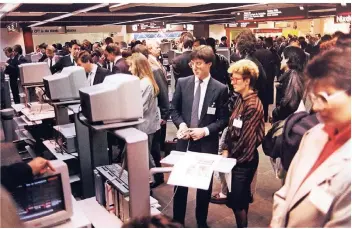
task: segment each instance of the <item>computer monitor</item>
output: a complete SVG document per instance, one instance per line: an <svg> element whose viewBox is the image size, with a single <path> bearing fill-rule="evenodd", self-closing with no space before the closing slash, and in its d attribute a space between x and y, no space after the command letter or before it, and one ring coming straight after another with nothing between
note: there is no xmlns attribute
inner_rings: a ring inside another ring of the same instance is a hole
<svg viewBox="0 0 352 229"><path fill-rule="evenodd" d="M21 84L22 85L42 84L43 82L43 77L47 76L52 74L48 65L46 62L41 62L39 63L27 63L19 65L20 76Z"/></svg>
<svg viewBox="0 0 352 229"><path fill-rule="evenodd" d="M220 54L226 57L229 62L230 60L230 52L229 48L225 47L223 48L218 48L216 51L216 53Z"/></svg>
<svg viewBox="0 0 352 229"><path fill-rule="evenodd" d="M19 185L12 193L12 195L16 203L17 211L20 219L26 227L49 227L68 220L73 214L72 199L70 183L67 164L60 160L55 160L50 162L55 169L55 172L50 171L43 175L35 178L30 182Z"/></svg>
<svg viewBox="0 0 352 229"><path fill-rule="evenodd" d="M89 86L84 68L77 66L69 66L71 67L66 67L59 73L49 76L43 78L46 95L53 101L61 101L79 99L79 89Z"/></svg>
<svg viewBox="0 0 352 229"><path fill-rule="evenodd" d="M79 90L81 103L82 113L88 120L90 122L97 122L110 123L137 120L143 117L143 111L142 98L140 86L140 79L136 76L124 74L115 74L106 77L103 82L103 83L84 88Z"/></svg>
<svg viewBox="0 0 352 229"><path fill-rule="evenodd" d="M33 54L30 56L32 64L33 63L38 62L40 58L41 59L43 55L44 54L38 53L34 54Z"/></svg>

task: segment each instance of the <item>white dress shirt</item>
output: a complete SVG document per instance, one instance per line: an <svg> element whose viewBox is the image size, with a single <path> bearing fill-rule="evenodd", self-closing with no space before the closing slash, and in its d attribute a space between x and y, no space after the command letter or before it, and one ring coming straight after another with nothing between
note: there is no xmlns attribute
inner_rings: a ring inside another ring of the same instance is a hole
<svg viewBox="0 0 352 229"><path fill-rule="evenodd" d="M110 66L110 70L112 73L113 67L116 63L118 60L122 58L122 56L116 56L113 62L109 62Z"/></svg>
<svg viewBox="0 0 352 229"><path fill-rule="evenodd" d="M74 59L72 55L70 55L71 62L73 63L74 61L74 66L77 66L76 60L75 62Z"/></svg>
<svg viewBox="0 0 352 229"><path fill-rule="evenodd" d="M52 66L53 66L57 63L55 61L55 57L53 57L52 60ZM50 58L48 58L47 61L48 66L50 67Z"/></svg>
<svg viewBox="0 0 352 229"><path fill-rule="evenodd" d="M97 70L98 66L96 64L92 64L93 66L91 71L88 75L88 79L87 79L90 86L92 86L94 82L95 77Z"/></svg>

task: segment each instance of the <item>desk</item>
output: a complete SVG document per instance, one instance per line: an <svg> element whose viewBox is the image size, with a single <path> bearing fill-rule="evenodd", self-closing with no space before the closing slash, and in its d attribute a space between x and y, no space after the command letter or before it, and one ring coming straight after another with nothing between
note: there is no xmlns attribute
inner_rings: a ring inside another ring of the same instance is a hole
<svg viewBox="0 0 352 229"><path fill-rule="evenodd" d="M78 204L81 208L86 216L95 228L121 228L123 224L123 223L116 215L112 214L111 214L102 206L97 202L95 197L94 197L86 199L77 202Z"/></svg>
<svg viewBox="0 0 352 229"><path fill-rule="evenodd" d="M67 221L65 223L54 226L53 228L88 228L92 227L92 223L89 220L84 213L84 212L78 201L77 202L73 196L72 195L73 214L73 216Z"/></svg>

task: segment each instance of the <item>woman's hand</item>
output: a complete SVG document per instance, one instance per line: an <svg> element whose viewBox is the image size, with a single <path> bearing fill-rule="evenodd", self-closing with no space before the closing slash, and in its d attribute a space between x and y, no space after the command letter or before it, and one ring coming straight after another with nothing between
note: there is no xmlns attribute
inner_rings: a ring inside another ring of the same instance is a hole
<svg viewBox="0 0 352 229"><path fill-rule="evenodd" d="M228 152L229 154L228 150L223 150L221 154L223 157L228 158Z"/></svg>

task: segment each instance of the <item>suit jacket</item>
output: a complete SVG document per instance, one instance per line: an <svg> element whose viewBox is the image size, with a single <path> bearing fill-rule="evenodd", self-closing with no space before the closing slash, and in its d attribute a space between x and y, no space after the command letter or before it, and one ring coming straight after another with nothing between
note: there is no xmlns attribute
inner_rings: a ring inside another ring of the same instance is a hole
<svg viewBox="0 0 352 229"><path fill-rule="evenodd" d="M175 87L177 84L177 82L179 78L187 77L193 75L193 71L191 67L190 68L189 63L191 60L191 52L193 51L186 51L181 55L176 57L172 62L173 73L175 80Z"/></svg>
<svg viewBox="0 0 352 229"><path fill-rule="evenodd" d="M41 55L43 56L37 61L39 62L43 62L48 58L46 54Z"/></svg>
<svg viewBox="0 0 352 229"><path fill-rule="evenodd" d="M229 116L228 107L227 109L226 103L228 99L228 90L226 86L210 77L205 96L200 118L198 126L199 128L206 127L209 129L209 135L198 140L201 145L201 151L199 152L218 154L219 138L219 132L225 128L228 122ZM179 79L171 104L171 109L170 107L172 121L176 125L177 129L182 122L186 123L189 128L191 120L192 107L194 96L195 76L193 75L188 77ZM176 149L180 151L187 151L188 140L180 140L177 141ZM215 115L207 114L208 107L214 106L216 109Z"/></svg>
<svg viewBox="0 0 352 229"><path fill-rule="evenodd" d="M57 63L59 62L59 60L63 57L56 55L55 54L53 58L55 61L55 63L52 67ZM46 59L41 62L47 62L48 60L48 58L46 58ZM54 74L53 69L54 68L49 69L51 70L52 74Z"/></svg>
<svg viewBox="0 0 352 229"><path fill-rule="evenodd" d="M18 79L20 74L19 72L19 68L18 66L24 63L28 63L24 56L20 55L17 55L11 59L8 59L7 62L10 65L6 66L5 73L6 74L8 74L10 78L10 80L16 80Z"/></svg>
<svg viewBox="0 0 352 229"><path fill-rule="evenodd" d="M161 118L161 119L166 120L168 120L170 112L169 110L170 106L169 98L168 93L168 86L167 82L166 77L161 69L157 67L152 67L154 78L159 88L159 93L157 97L158 99L158 105L160 110Z"/></svg>
<svg viewBox="0 0 352 229"><path fill-rule="evenodd" d="M126 60L124 58L120 58L115 64L113 67L112 71L114 75L115 74L118 73L131 74L130 70L129 72L129 67Z"/></svg>
<svg viewBox="0 0 352 229"><path fill-rule="evenodd" d="M94 78L93 85L94 85L102 83L104 81L105 77L112 74L108 69L103 68L99 66L98 67Z"/></svg>
<svg viewBox="0 0 352 229"><path fill-rule="evenodd" d="M63 57L53 66L52 65L51 71L53 74L57 72L62 71L63 68L65 67L74 66L74 64L71 60L70 55L67 55Z"/></svg>
<svg viewBox="0 0 352 229"><path fill-rule="evenodd" d="M351 143L351 139L338 149L304 181L303 180L314 165L328 140L328 135L323 130L324 124L319 124L307 132L302 139L299 149L290 165L286 179L285 184L274 196L273 216L270 227L344 227L351 228L351 159L350 155Z"/></svg>

